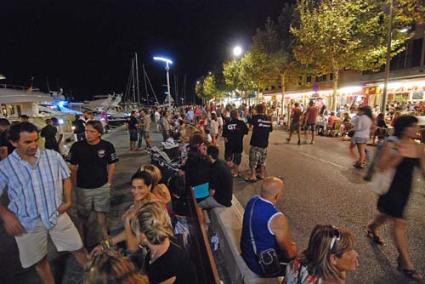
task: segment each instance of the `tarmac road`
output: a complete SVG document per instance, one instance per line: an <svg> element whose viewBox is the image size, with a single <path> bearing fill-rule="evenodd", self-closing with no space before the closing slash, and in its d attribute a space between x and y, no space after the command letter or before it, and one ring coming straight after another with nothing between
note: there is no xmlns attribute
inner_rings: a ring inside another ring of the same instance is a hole
<svg viewBox="0 0 425 284"><path fill-rule="evenodd" d="M277 205L289 218L293 236L300 251L307 246L309 235L316 224L329 224L347 227L353 231L357 241L355 247L360 256L360 266L356 272L349 274L349 283L409 283L409 280L396 270L397 251L392 242L390 233L391 227L387 224L382 229L382 235L386 242L385 247L376 247L369 242L365 235L365 227L374 216L376 212L376 196L371 190L371 184L363 181L362 177L365 171L352 168L353 161L350 157L348 150L349 143L338 138L318 137L314 145L307 144L298 146L294 138L291 144L286 144L287 133L282 131L274 131L271 136L268 150L267 167L268 174L283 177L285 182L286 188L284 200ZM419 271L425 274L425 184L422 180L417 185L411 197L407 215L409 226L408 238L410 251ZM252 195L260 192L260 182L253 184L248 183L236 178L234 193L244 207ZM243 156L242 170L247 170L249 143L249 137L245 137L245 152ZM369 147L372 153L375 148Z"/></svg>

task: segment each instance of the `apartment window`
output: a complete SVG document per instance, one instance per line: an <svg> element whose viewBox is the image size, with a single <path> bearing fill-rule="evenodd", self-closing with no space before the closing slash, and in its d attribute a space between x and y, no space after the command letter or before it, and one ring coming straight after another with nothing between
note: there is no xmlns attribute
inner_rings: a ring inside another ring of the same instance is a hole
<svg viewBox="0 0 425 284"><path fill-rule="evenodd" d="M416 39L412 41L411 47L410 62L409 62L407 67L416 67L420 66L421 62L421 56L423 43L423 39L421 37L420 39Z"/></svg>
<svg viewBox="0 0 425 284"><path fill-rule="evenodd" d="M327 79L327 75L326 74L321 76L321 81L326 81Z"/></svg>
<svg viewBox="0 0 425 284"><path fill-rule="evenodd" d="M406 48L406 50L398 54L394 57L391 60L390 65L390 69L393 70L397 70L405 68L405 64L407 57L406 57L407 52L409 49L409 45L407 45Z"/></svg>
<svg viewBox="0 0 425 284"><path fill-rule="evenodd" d="M311 76L307 76L306 79L307 83L311 83L312 76L311 78Z"/></svg>

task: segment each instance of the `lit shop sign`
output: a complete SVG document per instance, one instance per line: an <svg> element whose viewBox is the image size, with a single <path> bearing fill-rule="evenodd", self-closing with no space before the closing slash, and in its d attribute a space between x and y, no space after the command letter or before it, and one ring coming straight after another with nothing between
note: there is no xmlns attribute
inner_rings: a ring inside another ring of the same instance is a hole
<svg viewBox="0 0 425 284"><path fill-rule="evenodd" d="M312 91L296 93L289 93L285 94L285 98L290 99L307 97L316 98L331 96L332 96L334 90L330 89L325 89L327 90ZM340 95L362 95L363 91L363 87L361 86L348 86L340 88L339 88L337 92Z"/></svg>
<svg viewBox="0 0 425 284"><path fill-rule="evenodd" d="M405 93L416 92L420 92L425 90L425 80L421 81L401 82L403 81L397 82L392 82L388 84L388 88L389 92L394 93ZM384 84L380 84L379 87L382 91Z"/></svg>
<svg viewBox="0 0 425 284"><path fill-rule="evenodd" d="M424 91L416 91L414 92L413 92L412 96L412 100L423 100L424 98Z"/></svg>

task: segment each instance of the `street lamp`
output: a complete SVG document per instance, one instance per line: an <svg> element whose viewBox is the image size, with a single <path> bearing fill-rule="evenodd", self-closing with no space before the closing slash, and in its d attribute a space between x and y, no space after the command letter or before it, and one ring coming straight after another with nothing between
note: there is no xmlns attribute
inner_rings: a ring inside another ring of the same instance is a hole
<svg viewBox="0 0 425 284"><path fill-rule="evenodd" d="M0 80L4 80L7 78L2 74L0 74Z"/></svg>
<svg viewBox="0 0 425 284"><path fill-rule="evenodd" d="M242 55L243 51L242 47L238 45L233 48L233 53L234 57L238 58L239 57Z"/></svg>
<svg viewBox="0 0 425 284"><path fill-rule="evenodd" d="M160 61L165 63L166 77L167 84L168 100L168 106L171 107L171 93L170 88L169 71L169 66L173 64L172 60L169 59L164 57L159 57L157 56L152 58L156 61Z"/></svg>

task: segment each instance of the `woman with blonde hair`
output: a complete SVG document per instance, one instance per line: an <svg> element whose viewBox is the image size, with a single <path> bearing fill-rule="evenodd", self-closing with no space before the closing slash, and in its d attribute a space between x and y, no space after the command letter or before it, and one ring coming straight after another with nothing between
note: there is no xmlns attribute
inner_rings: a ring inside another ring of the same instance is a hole
<svg viewBox="0 0 425 284"><path fill-rule="evenodd" d="M153 181L151 193L154 195L155 199L164 204L168 204L171 200L171 197L170 192L168 188L165 184L161 183L160 183L162 179L162 175L160 169L154 165L150 164L148 164L141 167L141 171L146 171L150 173L153 179Z"/></svg>
<svg viewBox="0 0 425 284"><path fill-rule="evenodd" d="M302 253L303 254L288 265L284 283L289 284L342 284L346 283L346 276L347 272L356 270L358 263L358 253L353 249L354 241L352 233L347 229L337 228L330 225L317 225L312 231L307 249Z"/></svg>
<svg viewBox="0 0 425 284"><path fill-rule="evenodd" d="M125 227L127 246L130 251L137 251L139 244L147 249L148 253L143 267L151 283L170 284L197 283L194 269L188 257L182 248L172 242L173 232L169 216L160 204L153 202L148 202L142 206L135 217L130 222L126 222Z"/></svg>
<svg viewBox="0 0 425 284"><path fill-rule="evenodd" d="M85 270L83 283L86 284L148 284L149 281L146 275L139 273L132 262L127 258L123 256L116 250L106 250L101 254L97 255L89 264Z"/></svg>

